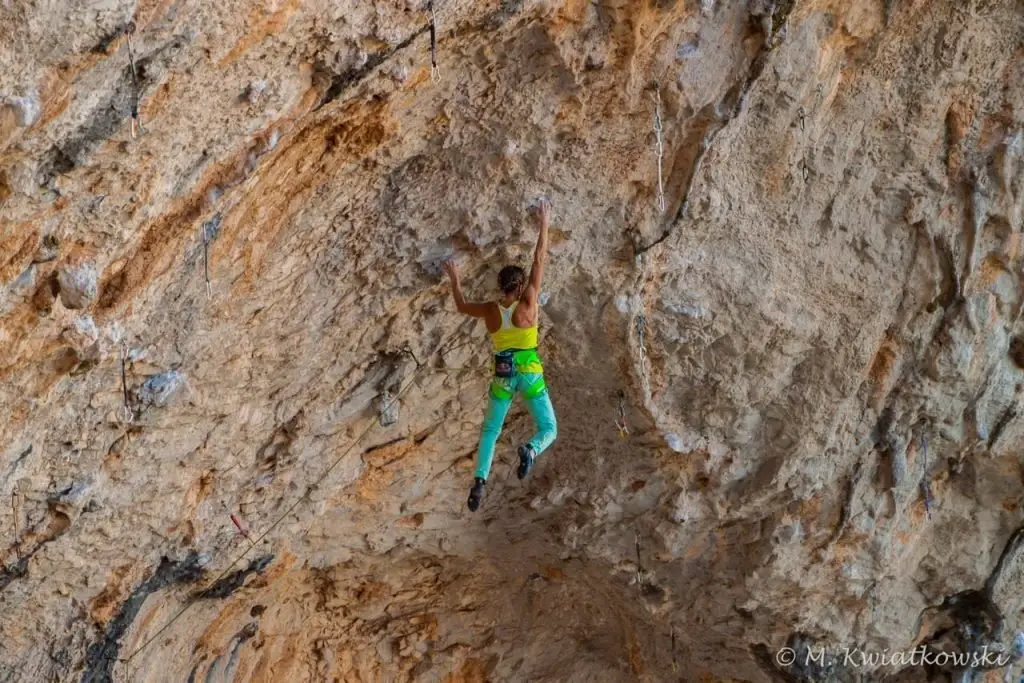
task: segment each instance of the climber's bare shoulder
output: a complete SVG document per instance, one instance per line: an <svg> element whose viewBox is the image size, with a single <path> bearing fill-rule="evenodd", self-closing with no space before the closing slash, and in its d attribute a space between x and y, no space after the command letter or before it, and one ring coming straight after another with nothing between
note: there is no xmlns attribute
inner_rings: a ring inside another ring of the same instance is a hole
<svg viewBox="0 0 1024 683"><path fill-rule="evenodd" d="M539 309L539 293L532 284L528 284L524 290L519 303L513 316L513 323L519 327L529 327L536 323Z"/></svg>
<svg viewBox="0 0 1024 683"><path fill-rule="evenodd" d="M497 332L501 327L501 314L499 310L497 302L490 301L479 305L487 308L485 315L479 316L484 318L488 332L491 333Z"/></svg>

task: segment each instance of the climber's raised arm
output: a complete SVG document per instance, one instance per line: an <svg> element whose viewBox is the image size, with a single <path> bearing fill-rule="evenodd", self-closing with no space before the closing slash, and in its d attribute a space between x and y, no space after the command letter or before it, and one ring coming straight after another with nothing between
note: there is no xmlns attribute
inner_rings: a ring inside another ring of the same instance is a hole
<svg viewBox="0 0 1024 683"><path fill-rule="evenodd" d="M541 289L544 267L547 258L548 232L550 217L550 202L546 199L541 199L537 211L537 216L540 224L538 240L535 249L533 263L530 274L528 292L533 297L539 296Z"/></svg>
<svg viewBox="0 0 1024 683"><path fill-rule="evenodd" d="M454 261L448 261L444 263L444 269L450 279L452 286L453 297L458 311L468 316L480 318L486 318L493 307L491 303L477 303L467 302L464 297L461 289L461 285L458 268Z"/></svg>

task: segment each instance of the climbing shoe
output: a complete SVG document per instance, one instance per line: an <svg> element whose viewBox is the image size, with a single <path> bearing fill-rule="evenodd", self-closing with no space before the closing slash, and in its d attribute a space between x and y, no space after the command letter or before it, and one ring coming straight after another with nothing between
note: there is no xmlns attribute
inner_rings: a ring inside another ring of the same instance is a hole
<svg viewBox="0 0 1024 683"><path fill-rule="evenodd" d="M529 473L533 466L536 456L534 449L530 444L525 444L519 447L518 452L520 463L517 471L517 475L520 480L525 478Z"/></svg>
<svg viewBox="0 0 1024 683"><path fill-rule="evenodd" d="M484 494L485 480L481 478L476 477L473 486L471 487L467 503L467 505L470 511L476 511L479 507L482 498Z"/></svg>

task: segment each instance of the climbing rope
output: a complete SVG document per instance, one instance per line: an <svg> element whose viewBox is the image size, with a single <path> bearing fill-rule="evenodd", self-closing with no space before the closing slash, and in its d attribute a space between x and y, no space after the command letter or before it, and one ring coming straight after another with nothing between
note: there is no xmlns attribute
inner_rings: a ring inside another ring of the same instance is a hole
<svg viewBox="0 0 1024 683"><path fill-rule="evenodd" d="M313 491L317 489L320 485L378 423L373 420L344 451L313 483L308 486L303 494L293 503L271 524L255 538L248 537L251 544L229 564L210 584L213 585L225 578L246 556L304 502ZM158 638L198 601L189 601L129 656L121 661L127 665ZM420 371L416 370L412 375L410 380L394 397L394 401L398 401L415 383ZM243 528L232 513L232 520L241 532Z"/></svg>
<svg viewBox="0 0 1024 683"><path fill-rule="evenodd" d="M127 46L133 85L132 107L131 114L131 135L132 139L136 139L136 125L138 128L139 132L145 133L139 114L139 106L141 90L139 85L132 41L132 36L135 30L135 25L133 21L128 27L127 32Z"/></svg>
<svg viewBox="0 0 1024 683"><path fill-rule="evenodd" d="M661 105L660 90L656 87L652 98L655 104L654 128L655 140L655 151L657 160L658 182L658 193L657 204L660 212L664 213L666 209L663 176L663 160L664 152L663 123L661 109Z"/></svg>
<svg viewBox="0 0 1024 683"><path fill-rule="evenodd" d="M429 0L427 6L429 17L430 48L431 58L431 80L436 83L440 80L440 73L437 61L436 17L434 7L433 0Z"/></svg>

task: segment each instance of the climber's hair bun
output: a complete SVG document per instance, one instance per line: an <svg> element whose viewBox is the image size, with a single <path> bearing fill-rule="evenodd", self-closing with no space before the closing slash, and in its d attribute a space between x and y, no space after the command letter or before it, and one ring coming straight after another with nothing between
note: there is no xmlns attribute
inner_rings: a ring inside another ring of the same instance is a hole
<svg viewBox="0 0 1024 683"><path fill-rule="evenodd" d="M525 271L520 266L509 266L502 268L498 275L498 281L499 287L504 294L513 294L525 285L526 279Z"/></svg>

